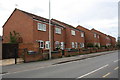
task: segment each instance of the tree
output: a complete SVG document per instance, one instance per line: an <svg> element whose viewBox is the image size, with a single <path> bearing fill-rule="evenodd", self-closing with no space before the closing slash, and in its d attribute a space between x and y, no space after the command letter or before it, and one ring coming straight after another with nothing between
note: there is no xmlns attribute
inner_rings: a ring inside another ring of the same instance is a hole
<svg viewBox="0 0 120 80"><path fill-rule="evenodd" d="M14 31L12 32L10 32L10 43L18 43L18 40L20 36L20 34Z"/></svg>

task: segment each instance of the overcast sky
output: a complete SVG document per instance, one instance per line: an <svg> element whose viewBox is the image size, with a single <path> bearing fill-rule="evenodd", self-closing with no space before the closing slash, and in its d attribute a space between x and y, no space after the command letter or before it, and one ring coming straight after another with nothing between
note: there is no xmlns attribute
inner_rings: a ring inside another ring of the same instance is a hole
<svg viewBox="0 0 120 80"><path fill-rule="evenodd" d="M118 35L118 1L120 0L51 0L51 18L53 18L69 24L74 26L75 28L78 25L80 25L86 28L90 29L94 28L100 31L115 37L119 36ZM0 35L2 35L2 27L15 8L16 7L19 9L32 13L33 13L40 16L47 18L49 18L49 0L1 0L0 3L0 16L1 14L0 21L0 27L1 25L0 31ZM18 6L14 6L17 4Z"/></svg>

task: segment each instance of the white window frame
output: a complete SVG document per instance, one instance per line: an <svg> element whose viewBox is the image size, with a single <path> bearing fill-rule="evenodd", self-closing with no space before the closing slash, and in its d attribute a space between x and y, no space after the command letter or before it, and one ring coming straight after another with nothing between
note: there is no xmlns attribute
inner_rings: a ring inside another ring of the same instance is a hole
<svg viewBox="0 0 120 80"><path fill-rule="evenodd" d="M70 43L72 44L72 48L75 48L75 43L74 42Z"/></svg>
<svg viewBox="0 0 120 80"><path fill-rule="evenodd" d="M98 38L99 40L99 36L98 34Z"/></svg>
<svg viewBox="0 0 120 80"><path fill-rule="evenodd" d="M45 44L45 48L48 49L50 48L50 41L46 41Z"/></svg>
<svg viewBox="0 0 120 80"><path fill-rule="evenodd" d="M82 31L81 33L81 37L84 37L84 33Z"/></svg>
<svg viewBox="0 0 120 80"><path fill-rule="evenodd" d="M75 48L78 48L78 44L79 43L75 42Z"/></svg>
<svg viewBox="0 0 120 80"><path fill-rule="evenodd" d="M74 30L71 30L71 35L76 35L76 34Z"/></svg>
<svg viewBox="0 0 120 80"><path fill-rule="evenodd" d="M94 44L95 45L97 45L96 41Z"/></svg>
<svg viewBox="0 0 120 80"><path fill-rule="evenodd" d="M61 28L56 27L55 29L55 33L60 34L61 34Z"/></svg>
<svg viewBox="0 0 120 80"><path fill-rule="evenodd" d="M46 31L46 24L38 23L38 27L37 25L38 29L38 30L45 31Z"/></svg>
<svg viewBox="0 0 120 80"><path fill-rule="evenodd" d="M62 51L64 48L64 42L60 42L61 46Z"/></svg>
<svg viewBox="0 0 120 80"><path fill-rule="evenodd" d="M55 41L55 48L60 48L60 42L59 41Z"/></svg>
<svg viewBox="0 0 120 80"><path fill-rule="evenodd" d="M40 48L44 48L44 41L40 40L39 41L40 45L39 43L40 47ZM41 42L43 42L43 46L41 46Z"/></svg>
<svg viewBox="0 0 120 80"><path fill-rule="evenodd" d="M98 37L96 36L98 35L94 33L94 38Z"/></svg>
<svg viewBox="0 0 120 80"><path fill-rule="evenodd" d="M99 48L100 47L100 43L98 43Z"/></svg>
<svg viewBox="0 0 120 80"><path fill-rule="evenodd" d="M80 43L80 48L84 48L84 43Z"/></svg>

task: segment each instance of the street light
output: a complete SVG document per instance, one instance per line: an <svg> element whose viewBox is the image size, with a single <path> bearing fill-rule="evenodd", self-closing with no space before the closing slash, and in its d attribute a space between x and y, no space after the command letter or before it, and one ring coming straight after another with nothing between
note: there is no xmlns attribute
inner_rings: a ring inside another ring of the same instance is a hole
<svg viewBox="0 0 120 80"><path fill-rule="evenodd" d="M49 1L49 59L51 59L51 4L50 0Z"/></svg>

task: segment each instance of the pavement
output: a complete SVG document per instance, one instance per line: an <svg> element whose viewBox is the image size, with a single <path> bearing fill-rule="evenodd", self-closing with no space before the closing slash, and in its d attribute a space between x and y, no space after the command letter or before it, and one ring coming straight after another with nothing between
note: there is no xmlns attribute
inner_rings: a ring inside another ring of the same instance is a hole
<svg viewBox="0 0 120 80"><path fill-rule="evenodd" d="M12 73L22 71L20 70L24 71L28 69L34 69L43 67L47 67L47 66L59 64L73 61L81 60L87 58L98 56L108 54L113 52L115 51L107 51L105 52L93 53L93 54L79 55L70 57L66 57L62 58L54 59L44 61L40 61L27 63L22 63L16 64L14 63L14 59L4 60L2 64L2 73Z"/></svg>
<svg viewBox="0 0 120 80"><path fill-rule="evenodd" d="M7 66L3 66L3 71L7 73L1 75L3 75L3 78L74 78L78 79L83 78L118 78L118 70L119 68L118 63L120 59L118 59L118 51L107 51L109 52L95 53L96 54L83 55L64 58L51 60L39 62L35 62L22 64L12 65ZM105 54L107 55L102 55ZM102 56L99 56L100 55ZM85 58L86 57L88 58ZM82 58L84 59L81 59Z"/></svg>
<svg viewBox="0 0 120 80"><path fill-rule="evenodd" d="M67 57L56 59L53 60L53 59L49 61L53 61L54 63L54 60L58 62L59 63L72 61L82 59L89 57L100 56L98 55L103 55L109 52L109 51L105 52L101 52L96 54L92 53L94 54L79 55L71 57ZM0 66L14 65L15 63L15 59L13 58L9 59L0 60ZM23 59L21 58L17 58L17 62L19 62L16 64L22 64L23 63ZM111 51L110 50L110 52L111 52ZM46 61L45 60L45 62L46 62Z"/></svg>

